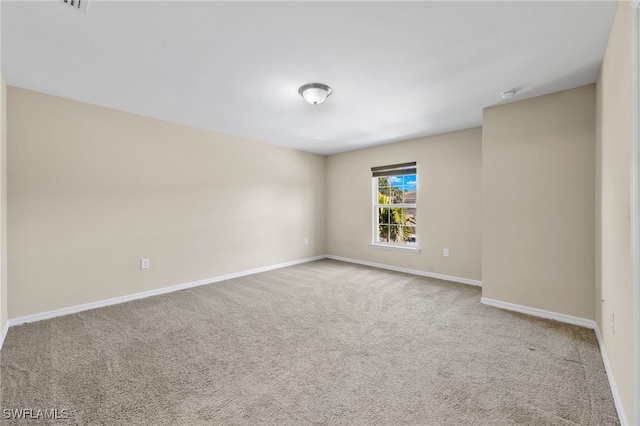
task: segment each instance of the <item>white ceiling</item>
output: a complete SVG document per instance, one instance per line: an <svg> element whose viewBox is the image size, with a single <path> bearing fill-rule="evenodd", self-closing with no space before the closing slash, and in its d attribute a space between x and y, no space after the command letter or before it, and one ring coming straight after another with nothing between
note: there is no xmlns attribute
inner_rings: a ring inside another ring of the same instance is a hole
<svg viewBox="0 0 640 426"><path fill-rule="evenodd" d="M317 153L328 154L481 125L482 108L501 103L500 92L518 87L517 100L592 83L596 81L617 2L484 2L190 2L178 1L140 2L90 1L85 15L54 0L18 2L2 1L2 72L8 84L179 123ZM329 84L334 92L322 106L306 104L296 90L309 81Z"/></svg>

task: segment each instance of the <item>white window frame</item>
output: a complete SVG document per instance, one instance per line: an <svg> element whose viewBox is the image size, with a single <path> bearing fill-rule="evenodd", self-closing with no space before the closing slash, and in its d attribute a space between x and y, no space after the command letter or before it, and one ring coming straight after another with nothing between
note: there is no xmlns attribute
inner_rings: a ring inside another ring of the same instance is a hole
<svg viewBox="0 0 640 426"><path fill-rule="evenodd" d="M380 249L384 249L401 251L419 253L420 249L418 246L419 239L417 230L418 230L417 222L414 226L416 230L416 242L412 243L401 243L383 242L378 240L379 218L379 208L408 208L415 209L417 216L418 202L418 180L417 165L415 174L416 178L416 203L386 204L378 204L378 181L379 177L373 176L372 179L372 234L370 247Z"/></svg>

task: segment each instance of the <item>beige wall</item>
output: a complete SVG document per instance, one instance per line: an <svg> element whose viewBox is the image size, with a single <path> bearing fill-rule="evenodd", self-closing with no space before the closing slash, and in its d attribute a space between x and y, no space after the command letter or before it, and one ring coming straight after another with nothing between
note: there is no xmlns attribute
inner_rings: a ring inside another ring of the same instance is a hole
<svg viewBox="0 0 640 426"><path fill-rule="evenodd" d="M8 166L8 212L9 314L11 318L193 281L324 254L324 213L325 157L228 136L21 89L8 87L8 149L11 160ZM140 258L150 258L150 270L140 270Z"/></svg>
<svg viewBox="0 0 640 426"><path fill-rule="evenodd" d="M5 327L8 317L7 280L7 159L6 155L7 151L7 142L6 138L7 126L7 117L6 112L7 98L7 88L3 77L0 75L0 180L0 334Z"/></svg>
<svg viewBox="0 0 640 426"><path fill-rule="evenodd" d="M485 109L483 115L483 297L588 319L594 319L594 257L595 245L594 226L595 87L591 85L575 89Z"/></svg>
<svg viewBox="0 0 640 426"><path fill-rule="evenodd" d="M640 419L632 420L632 306L630 206L631 193L631 14L629 2L620 2L618 7L597 84L596 145L596 285L595 318L601 331L605 347L628 420L634 424L640 424ZM611 311L615 316L614 325L611 320Z"/></svg>
<svg viewBox="0 0 640 426"><path fill-rule="evenodd" d="M333 255L481 281L481 183L482 151L481 128L475 128L436 136L333 155L327 157L327 253ZM371 167L401 163L417 161L418 182L417 237L420 254L379 249L368 247L372 239L372 186ZM443 257L442 248L450 248L450 257Z"/></svg>

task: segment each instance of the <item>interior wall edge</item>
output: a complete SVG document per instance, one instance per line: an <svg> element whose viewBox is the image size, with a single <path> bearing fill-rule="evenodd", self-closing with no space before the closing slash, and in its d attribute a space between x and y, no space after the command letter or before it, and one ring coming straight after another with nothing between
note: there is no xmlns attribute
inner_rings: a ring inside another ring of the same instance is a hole
<svg viewBox="0 0 640 426"><path fill-rule="evenodd" d="M591 329L595 329L597 325L595 321L591 319L583 318L565 314L527 306L503 301L485 297L481 297L481 303L489 306L542 318L549 319L561 322L584 327Z"/></svg>
<svg viewBox="0 0 640 426"><path fill-rule="evenodd" d="M447 275L407 268L399 267L392 265L367 261L351 258L327 254L325 258L351 263L399 272L415 275L445 280L448 281L475 286L482 287L482 281L466 278Z"/></svg>
<svg viewBox="0 0 640 426"><path fill-rule="evenodd" d="M8 320L4 325L4 326L0 332L0 352L1 350L8 331L10 325Z"/></svg>
<svg viewBox="0 0 640 426"><path fill-rule="evenodd" d="M39 321L113 305L178 291L209 284L212 284L232 279L283 268L313 261L324 259L325 255L311 257L273 265L248 270L205 279L132 294L68 307L9 319L6 328Z"/></svg>
<svg viewBox="0 0 640 426"><path fill-rule="evenodd" d="M612 393L618 415L621 425L629 425L629 423L615 379L613 373L600 330L598 324L594 323L595 327L594 328L600 349L606 373Z"/></svg>

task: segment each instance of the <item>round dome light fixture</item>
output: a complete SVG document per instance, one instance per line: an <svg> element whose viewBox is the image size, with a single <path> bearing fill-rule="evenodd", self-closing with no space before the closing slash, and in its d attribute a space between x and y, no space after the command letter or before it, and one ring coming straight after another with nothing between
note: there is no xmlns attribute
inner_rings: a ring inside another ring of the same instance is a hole
<svg viewBox="0 0 640 426"><path fill-rule="evenodd" d="M326 99L332 93L332 89L328 86L324 84L320 83L310 83L304 85L300 87L298 91L301 96L305 99L305 101L313 105L317 105L323 103Z"/></svg>
<svg viewBox="0 0 640 426"><path fill-rule="evenodd" d="M507 90L509 91L502 92L501 95L503 99L510 99L514 98L517 92L516 90Z"/></svg>

